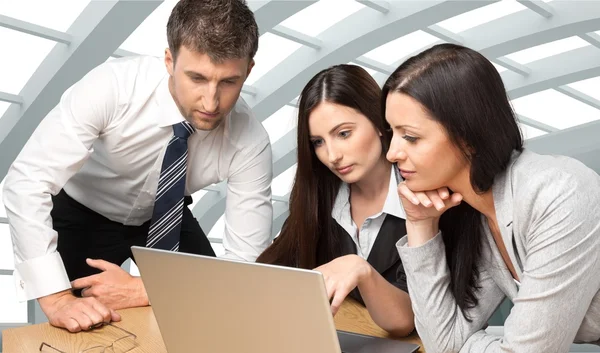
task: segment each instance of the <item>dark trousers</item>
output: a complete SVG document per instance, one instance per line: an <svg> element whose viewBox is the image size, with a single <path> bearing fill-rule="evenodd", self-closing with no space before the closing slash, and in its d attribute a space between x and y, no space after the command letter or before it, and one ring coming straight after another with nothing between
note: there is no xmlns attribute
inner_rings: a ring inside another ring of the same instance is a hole
<svg viewBox="0 0 600 353"><path fill-rule="evenodd" d="M120 265L129 258L133 258L130 247L136 245L145 247L150 221L138 226L128 226L112 221L77 202L62 190L59 194L53 197L54 206L51 214L53 221L53 228L58 232L58 242L57 247L66 269L70 281L101 272L87 265L85 258L100 259ZM187 206L191 203L191 197L186 197L184 203L180 242L180 252L191 253L210 256L216 256L209 241L196 220Z"/></svg>

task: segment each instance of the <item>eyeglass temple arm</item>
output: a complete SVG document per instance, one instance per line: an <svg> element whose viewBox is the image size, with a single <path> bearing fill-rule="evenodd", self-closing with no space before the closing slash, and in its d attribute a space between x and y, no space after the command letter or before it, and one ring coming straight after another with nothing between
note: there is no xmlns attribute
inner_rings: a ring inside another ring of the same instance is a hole
<svg viewBox="0 0 600 353"><path fill-rule="evenodd" d="M65 353L67 353L54 347L44 342L42 342L40 346L39 351L42 351L43 347L46 346L58 352Z"/></svg>

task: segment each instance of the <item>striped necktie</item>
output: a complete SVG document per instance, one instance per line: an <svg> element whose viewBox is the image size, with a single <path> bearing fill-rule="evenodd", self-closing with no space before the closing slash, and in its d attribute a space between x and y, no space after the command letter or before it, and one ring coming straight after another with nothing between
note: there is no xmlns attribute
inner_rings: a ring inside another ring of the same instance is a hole
<svg viewBox="0 0 600 353"><path fill-rule="evenodd" d="M188 138L195 130L187 120L174 125L173 126L174 135L169 142L164 157L158 185L153 213L146 245L148 247L174 251L178 251L184 203L184 196L186 180L187 155L188 150L187 146Z"/></svg>

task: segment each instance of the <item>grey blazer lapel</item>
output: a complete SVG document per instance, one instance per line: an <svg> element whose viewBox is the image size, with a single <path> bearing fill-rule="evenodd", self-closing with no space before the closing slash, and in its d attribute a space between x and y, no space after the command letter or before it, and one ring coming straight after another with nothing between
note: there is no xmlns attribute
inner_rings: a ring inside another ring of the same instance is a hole
<svg viewBox="0 0 600 353"><path fill-rule="evenodd" d="M514 203L513 198L513 186L512 169L516 160L520 156L520 152L514 151L506 170L496 177L492 188L492 192L494 200L494 205L499 229L507 252L520 280L522 277L522 263L516 248L513 230L513 207Z"/></svg>

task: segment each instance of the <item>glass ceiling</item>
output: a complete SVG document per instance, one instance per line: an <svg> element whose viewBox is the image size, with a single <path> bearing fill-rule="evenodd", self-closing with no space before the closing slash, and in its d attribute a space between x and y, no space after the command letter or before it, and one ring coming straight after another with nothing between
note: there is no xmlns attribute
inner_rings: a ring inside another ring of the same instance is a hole
<svg viewBox="0 0 600 353"><path fill-rule="evenodd" d="M298 12L282 22L281 25L309 36L315 37L327 29L335 24L365 7L365 6L353 0L322 0L313 4Z"/></svg>
<svg viewBox="0 0 600 353"><path fill-rule="evenodd" d="M554 90L546 90L541 92L529 95L512 101L513 106L516 112L527 117L559 129L564 129L579 125L599 119L599 112L598 110Z"/></svg>
<svg viewBox="0 0 600 353"><path fill-rule="evenodd" d="M56 44L56 42L31 35L0 27L0 44L2 48L15 48L12 55L2 55L0 67L0 92L4 92L18 95L31 76L50 51ZM26 48L26 55L20 55L16 48Z"/></svg>
<svg viewBox="0 0 600 353"><path fill-rule="evenodd" d="M459 33L477 26L497 19L517 12L528 8L513 0L503 0L459 15L438 23L439 26L454 33Z"/></svg>
<svg viewBox="0 0 600 353"><path fill-rule="evenodd" d="M600 119L600 58L597 65L571 77L573 82L562 83L564 88L574 90L596 100L576 99L561 92L561 87L544 87L512 101L515 112L528 120L530 125L520 124L525 138L554 139L552 130L561 130ZM0 57L0 120L11 103L6 101L18 96L35 71L55 45L65 45L4 27L0 18L0 46L9 50L11 54ZM56 31L66 32L85 7L90 4L90 0L15 0L0 2L0 14ZM280 18L279 29L285 28L316 39L324 32L359 11L378 11L354 0L321 0L287 16ZM504 52L505 57L526 70L543 60L560 54L567 55L575 50L587 49L590 55L600 55L600 42L592 44L580 36L587 33L571 33L560 36L560 28L535 37L530 48L519 47L516 40L512 44L516 50ZM416 51L441 40L424 27L375 48L367 48L359 55L348 57L342 52L336 54L340 64L369 61L369 65L381 70L394 69L399 60ZM165 28L169 15L177 0L166 0L132 32L119 48L133 53L163 56L167 45ZM295 63L297 51L304 46L301 41L281 37L264 28L265 32L260 38L259 50L255 59L256 64L245 85L251 86L282 62ZM498 19L505 20L527 11L535 15L534 11L514 0L502 0L443 20L435 25L455 34L481 26ZM273 145L296 127L296 108L289 105L290 101L280 101L261 119ZM570 9L565 1L545 1L541 4L554 11L554 15L550 20L539 15L540 24L546 21L550 25L562 21L561 13L553 10L567 8L570 16L579 10L575 1ZM288 195L294 174L295 165L275 177L273 184L273 194L279 196ZM587 20L586 28L595 36L600 35L600 10L596 19ZM212 238L220 238L224 224L222 218L206 230ZM268 91L257 95L241 94L251 106L261 103ZM504 62L495 66L503 76L514 75L515 68ZM538 79L538 73L534 71L514 81L527 85ZM567 60L556 66L556 74L576 68ZM202 198L206 190L194 194L194 206L207 207ZM370 66L367 71L381 82L382 73ZM326 50L331 43L323 42L321 51ZM293 91L299 94L302 87L293 86ZM0 217L5 216L4 208L0 206ZM301 73L308 78L316 72ZM552 128L547 131L542 130L544 126ZM596 28L590 28L590 23L596 24ZM489 33L480 33L483 39ZM394 6L394 1L390 1L388 6ZM31 100L38 97L24 97ZM525 25L515 22L515 26ZM272 86L276 91L280 86Z"/></svg>
<svg viewBox="0 0 600 353"><path fill-rule="evenodd" d="M591 44L576 36L571 37L547 43L533 47L507 55L505 56L521 64L526 64L538 60L573 50L590 45Z"/></svg>
<svg viewBox="0 0 600 353"><path fill-rule="evenodd" d="M365 57L369 58L388 65L392 65L398 61L420 49L439 41L439 38L425 32L418 30L387 43L379 47L364 54Z"/></svg>
<svg viewBox="0 0 600 353"><path fill-rule="evenodd" d="M21 0L15 1L5 0L0 3L0 15L3 15L63 32L66 32L70 26L88 4L91 0L54 0L50 1L36 0Z"/></svg>

